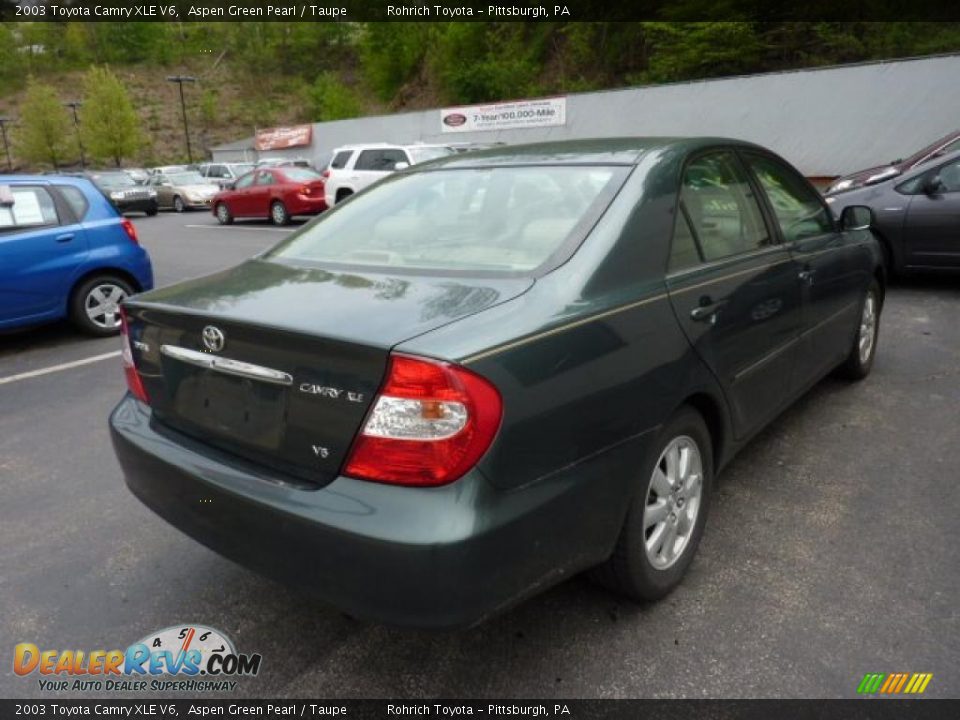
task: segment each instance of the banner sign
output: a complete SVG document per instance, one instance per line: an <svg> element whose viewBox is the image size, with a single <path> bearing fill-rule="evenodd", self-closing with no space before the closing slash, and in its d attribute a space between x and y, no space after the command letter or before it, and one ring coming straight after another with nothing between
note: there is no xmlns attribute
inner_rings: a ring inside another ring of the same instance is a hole
<svg viewBox="0 0 960 720"><path fill-rule="evenodd" d="M446 108L440 111L441 128L442 132L470 132L555 126L565 125L566 113L566 97L555 97L520 101Z"/></svg>
<svg viewBox="0 0 960 720"><path fill-rule="evenodd" d="M257 151L265 151L304 146L310 146L312 139L312 125L307 124L294 126L263 129L256 132L255 141L255 147Z"/></svg>

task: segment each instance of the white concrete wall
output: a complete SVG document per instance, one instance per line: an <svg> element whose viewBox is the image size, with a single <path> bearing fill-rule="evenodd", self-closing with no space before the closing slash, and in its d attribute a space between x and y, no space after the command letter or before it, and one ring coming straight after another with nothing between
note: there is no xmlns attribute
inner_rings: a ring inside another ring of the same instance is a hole
<svg viewBox="0 0 960 720"><path fill-rule="evenodd" d="M314 146L264 154L309 157L317 164L324 164L332 148L344 144L368 142L505 142L510 144L591 137L662 135L690 136L707 135L745 139L767 147L784 156L808 176L835 176L906 156L960 126L960 54L911 60L827 68L568 95L565 126L477 133L442 133L439 109L314 124ZM229 159L214 151L217 159Z"/></svg>

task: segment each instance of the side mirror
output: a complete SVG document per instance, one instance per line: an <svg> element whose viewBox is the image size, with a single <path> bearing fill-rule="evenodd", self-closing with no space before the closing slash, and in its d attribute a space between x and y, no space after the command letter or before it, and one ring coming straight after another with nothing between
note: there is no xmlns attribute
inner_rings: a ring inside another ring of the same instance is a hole
<svg viewBox="0 0 960 720"><path fill-rule="evenodd" d="M868 206L852 205L844 208L841 213L840 218L840 223L841 229L845 231L864 230L869 229L873 223L873 212Z"/></svg>
<svg viewBox="0 0 960 720"><path fill-rule="evenodd" d="M399 171L407 168L410 166L408 162L400 161L394 164L394 170Z"/></svg>
<svg viewBox="0 0 960 720"><path fill-rule="evenodd" d="M927 178L924 182L922 188L923 192L928 195L934 195L939 193L942 185L939 174L935 174Z"/></svg>

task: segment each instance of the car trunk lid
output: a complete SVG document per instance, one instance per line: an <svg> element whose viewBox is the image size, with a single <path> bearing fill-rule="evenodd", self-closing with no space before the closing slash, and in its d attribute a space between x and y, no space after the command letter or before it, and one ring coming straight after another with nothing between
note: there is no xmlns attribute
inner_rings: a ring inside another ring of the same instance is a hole
<svg viewBox="0 0 960 720"><path fill-rule="evenodd" d="M384 377L390 349L401 342L524 293L534 281L522 278L473 280L329 271L254 260L216 275L138 296L127 304L133 353L157 422L231 453L313 483L324 484L336 476Z"/></svg>

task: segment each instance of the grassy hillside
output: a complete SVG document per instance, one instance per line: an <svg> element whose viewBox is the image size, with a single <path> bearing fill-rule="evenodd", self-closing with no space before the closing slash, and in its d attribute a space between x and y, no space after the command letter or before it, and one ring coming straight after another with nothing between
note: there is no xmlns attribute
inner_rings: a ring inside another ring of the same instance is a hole
<svg viewBox="0 0 960 720"><path fill-rule="evenodd" d="M146 140L129 163L146 165L183 160L185 149L177 86L164 80L171 73L196 75L198 83L185 86L194 156L202 156L206 148L252 134L256 127L455 104L888 58L960 51L960 23L759 23L753 22L629 23L70 23L7 23L0 26L0 114L17 119L28 77L53 86L62 101L79 99L82 74L92 65L107 65L122 78L141 119Z"/></svg>

